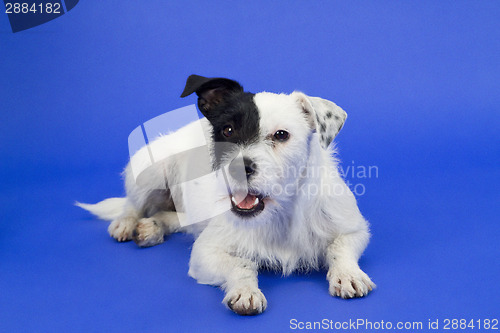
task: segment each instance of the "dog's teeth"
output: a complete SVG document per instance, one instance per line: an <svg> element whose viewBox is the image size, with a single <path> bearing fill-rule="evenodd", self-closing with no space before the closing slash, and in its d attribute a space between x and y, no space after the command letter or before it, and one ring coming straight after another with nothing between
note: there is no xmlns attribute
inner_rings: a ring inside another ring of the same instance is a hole
<svg viewBox="0 0 500 333"><path fill-rule="evenodd" d="M257 196L254 201L253 206L256 206L259 202L259 200Z"/></svg>
<svg viewBox="0 0 500 333"><path fill-rule="evenodd" d="M237 202L234 196L231 196L231 199L234 204L237 205Z"/></svg>

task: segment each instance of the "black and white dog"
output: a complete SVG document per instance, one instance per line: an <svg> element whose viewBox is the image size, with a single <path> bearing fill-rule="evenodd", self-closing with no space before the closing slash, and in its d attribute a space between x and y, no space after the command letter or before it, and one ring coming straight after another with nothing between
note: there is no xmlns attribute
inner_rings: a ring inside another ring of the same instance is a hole
<svg viewBox="0 0 500 333"><path fill-rule="evenodd" d="M329 294L344 298L363 297L376 286L358 266L358 260L369 241L368 224L359 211L355 198L339 174L335 153L330 144L342 127L347 114L333 102L297 92L288 95L264 92L256 94L245 92L238 82L223 78L209 78L193 75L188 78L182 97L197 93L199 110L205 117L170 134L159 137L134 155L125 171L126 198L111 198L94 205L77 204L103 219L112 220L109 229L110 235L119 241L135 240L140 246L150 246L163 242L164 236L177 231L192 231L196 236L191 255L188 274L200 283L220 286L225 292L223 303L240 315L258 314L266 310L267 302L258 285L258 269L264 267L273 268L288 274L296 270L328 268ZM150 167L139 183L132 171L132 164L141 164L146 157L145 149L162 150L179 150L198 134L200 127L208 137L210 167L214 170L223 165L230 165L238 153L244 172L244 184L229 172L225 176L231 187L225 196L228 207L227 212L217 215L202 223L179 223L180 213L189 221L190 211L209 209L206 198L216 197L209 186L199 185L196 198L180 194L177 201L165 180L180 179L185 169L179 159L173 158L163 160Z"/></svg>

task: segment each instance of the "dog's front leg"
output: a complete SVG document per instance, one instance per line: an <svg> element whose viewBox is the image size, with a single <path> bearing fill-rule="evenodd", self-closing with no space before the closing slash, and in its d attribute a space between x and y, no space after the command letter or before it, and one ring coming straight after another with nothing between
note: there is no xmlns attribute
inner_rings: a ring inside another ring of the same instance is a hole
<svg viewBox="0 0 500 333"><path fill-rule="evenodd" d="M362 230L352 233L339 235L330 245L327 250L327 258L329 269L327 276L329 283L329 291L332 296L339 296L343 298L347 298L362 297L368 294L372 289L376 287L367 274L362 271L358 264L358 260L368 242L369 234L367 230Z"/></svg>
<svg viewBox="0 0 500 333"><path fill-rule="evenodd" d="M261 291L258 287L258 268L256 263L251 260L235 256L229 253L220 243L214 240L207 242L203 233L194 243L191 255L190 264L189 275L197 280L200 284L207 284L219 286L225 291L225 296L223 300L223 304L238 314L243 315L255 315L263 312L267 306L267 300Z"/></svg>
<svg viewBox="0 0 500 333"><path fill-rule="evenodd" d="M230 265L235 265L235 267L229 271L225 282L222 286L226 293L223 302L228 308L241 315L254 315L262 313L267 308L267 301L264 295L258 287L257 272L256 264L250 262L246 263L240 258L234 257L228 260L233 261Z"/></svg>

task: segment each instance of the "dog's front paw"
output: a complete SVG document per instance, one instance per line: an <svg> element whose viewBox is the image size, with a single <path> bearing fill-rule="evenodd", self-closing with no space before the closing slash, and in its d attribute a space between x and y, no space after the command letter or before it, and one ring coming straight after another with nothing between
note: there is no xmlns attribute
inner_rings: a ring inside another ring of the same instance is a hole
<svg viewBox="0 0 500 333"><path fill-rule="evenodd" d="M115 239L120 242L128 241L131 240L137 223L137 220L133 217L124 217L113 220L109 226L108 229L109 234Z"/></svg>
<svg viewBox="0 0 500 333"><path fill-rule="evenodd" d="M229 290L224 299L223 302L230 309L236 313L240 315L254 315L262 313L266 309L267 305L267 301L264 295L258 288L243 287L241 288L236 288Z"/></svg>
<svg viewBox="0 0 500 333"><path fill-rule="evenodd" d="M332 267L328 272L327 277L329 284L329 293L333 296L338 296L344 298L344 299L365 296L376 287L367 274L362 271L359 267L351 267L347 268L337 267Z"/></svg>
<svg viewBox="0 0 500 333"><path fill-rule="evenodd" d="M133 238L137 245L142 247L146 247L153 246L164 242L164 231L160 223L153 218L141 218L138 223L133 234Z"/></svg>

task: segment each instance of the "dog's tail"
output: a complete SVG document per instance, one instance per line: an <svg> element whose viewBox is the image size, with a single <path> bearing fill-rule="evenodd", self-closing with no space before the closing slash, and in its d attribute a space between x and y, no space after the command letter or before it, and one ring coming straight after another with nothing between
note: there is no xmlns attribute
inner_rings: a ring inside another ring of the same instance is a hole
<svg viewBox="0 0 500 333"><path fill-rule="evenodd" d="M109 198L95 204L90 204L75 202L75 205L84 209L90 212L95 215L101 219L111 221L119 217L124 213L127 201L127 198Z"/></svg>

